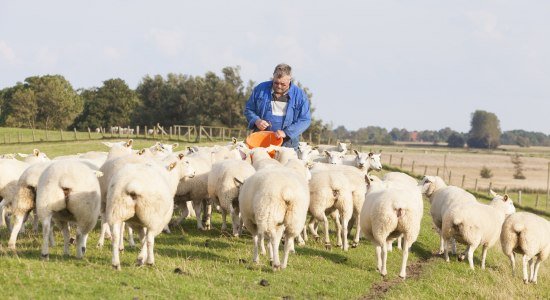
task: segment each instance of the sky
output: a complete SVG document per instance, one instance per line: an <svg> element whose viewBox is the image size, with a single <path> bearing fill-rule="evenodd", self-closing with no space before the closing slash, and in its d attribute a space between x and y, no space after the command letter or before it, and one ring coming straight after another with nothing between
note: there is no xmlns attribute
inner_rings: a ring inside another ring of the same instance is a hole
<svg viewBox="0 0 550 300"><path fill-rule="evenodd" d="M260 82L270 79L275 65L284 61L293 67L293 78L309 88L313 95L314 116L336 127L342 125L351 130L369 126L415 130L436 130L446 127L462 132L469 132L471 115L477 109L495 113L500 120L502 130L522 129L550 134L550 31L550 1L469 0L459 1L422 0L302 1L203 0L199 1L105 1L14 1L0 0L0 89L12 86L30 76L53 74L63 75L76 88L100 87L103 81L113 78L123 78L131 88L136 88L143 76L176 73L202 76L210 70L219 74L225 66L239 66L242 80Z"/></svg>

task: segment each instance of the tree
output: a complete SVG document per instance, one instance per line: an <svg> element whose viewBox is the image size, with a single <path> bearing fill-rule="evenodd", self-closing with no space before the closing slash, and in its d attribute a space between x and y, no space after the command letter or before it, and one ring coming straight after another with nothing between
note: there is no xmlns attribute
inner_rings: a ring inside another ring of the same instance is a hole
<svg viewBox="0 0 550 300"><path fill-rule="evenodd" d="M461 134L457 133L453 133L447 138L448 147L455 148L463 148L465 143L465 140Z"/></svg>
<svg viewBox="0 0 550 300"><path fill-rule="evenodd" d="M514 173L513 175L514 179L526 179L525 175L523 173L523 162L521 159L521 158L517 152L515 155L511 157L511 162L513 163L515 172Z"/></svg>
<svg viewBox="0 0 550 300"><path fill-rule="evenodd" d="M488 112L480 110L476 110L472 115L471 125L471 129L469 133L469 137L467 141L468 146L472 148L486 148L493 149L497 148L500 144L500 134L501 136L500 122L497 116L493 113Z"/></svg>
<svg viewBox="0 0 550 300"><path fill-rule="evenodd" d="M131 117L140 101L135 92L127 86L124 80L120 79L110 79L103 82L103 86L99 88L81 91L81 95L84 100L84 109L81 115L75 121L75 126L81 129L103 127L118 125L126 126L131 125Z"/></svg>

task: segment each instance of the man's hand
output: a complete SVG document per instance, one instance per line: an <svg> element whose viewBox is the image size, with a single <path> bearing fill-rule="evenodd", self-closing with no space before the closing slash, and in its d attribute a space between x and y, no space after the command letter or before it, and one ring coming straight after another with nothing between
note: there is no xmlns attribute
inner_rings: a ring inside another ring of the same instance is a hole
<svg viewBox="0 0 550 300"><path fill-rule="evenodd" d="M277 130L275 133L276 137L279 138L285 138L286 136L285 132L282 130Z"/></svg>
<svg viewBox="0 0 550 300"><path fill-rule="evenodd" d="M267 121L260 119L256 120L255 123L256 127L262 131L266 129L266 128L270 126L270 125Z"/></svg>

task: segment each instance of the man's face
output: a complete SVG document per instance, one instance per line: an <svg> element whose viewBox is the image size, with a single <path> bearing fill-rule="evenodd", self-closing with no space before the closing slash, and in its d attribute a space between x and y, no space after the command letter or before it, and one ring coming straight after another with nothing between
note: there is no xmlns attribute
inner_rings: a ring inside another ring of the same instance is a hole
<svg viewBox="0 0 550 300"><path fill-rule="evenodd" d="M291 79L291 77L287 75L286 75L279 78L274 78L273 81L273 89L276 94L282 94L286 92L289 88Z"/></svg>

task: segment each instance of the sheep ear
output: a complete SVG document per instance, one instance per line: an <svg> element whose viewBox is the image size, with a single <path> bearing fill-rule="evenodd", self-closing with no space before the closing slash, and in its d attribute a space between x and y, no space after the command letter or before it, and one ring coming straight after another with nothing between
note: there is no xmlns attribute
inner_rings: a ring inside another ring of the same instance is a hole
<svg viewBox="0 0 550 300"><path fill-rule="evenodd" d="M368 175L369 174L365 174L365 181L367 185L367 187L370 187L371 183L372 183Z"/></svg>
<svg viewBox="0 0 550 300"><path fill-rule="evenodd" d="M129 148L130 147L131 147L133 143L133 139L129 139L126 143L125 146Z"/></svg>
<svg viewBox="0 0 550 300"><path fill-rule="evenodd" d="M179 145L179 143L173 143L172 145L172 149L174 149L178 147Z"/></svg>
<svg viewBox="0 0 550 300"><path fill-rule="evenodd" d="M359 152L358 151L354 149L353 151L357 157L358 155L359 157Z"/></svg>
<svg viewBox="0 0 550 300"><path fill-rule="evenodd" d="M331 156L330 152L329 152L325 150L324 152L325 156L330 157L331 157Z"/></svg>
<svg viewBox="0 0 550 300"><path fill-rule="evenodd" d="M185 155L183 154L185 153L179 153L178 155L178 159L181 160L183 159Z"/></svg>
<svg viewBox="0 0 550 300"><path fill-rule="evenodd" d="M239 187L243 185L244 181L241 180L235 177L234 180L235 183L237 187Z"/></svg>
<svg viewBox="0 0 550 300"><path fill-rule="evenodd" d="M373 157L374 153L370 152L368 153L368 157Z"/></svg>
<svg viewBox="0 0 550 300"><path fill-rule="evenodd" d="M37 157L40 155L40 151L37 149L33 149L33 155Z"/></svg>
<svg viewBox="0 0 550 300"><path fill-rule="evenodd" d="M496 197L497 196L497 192L496 194L493 190L490 190L490 194L491 196Z"/></svg>
<svg viewBox="0 0 550 300"><path fill-rule="evenodd" d="M234 146L237 142L237 139L234 137L232 137L232 142Z"/></svg>
<svg viewBox="0 0 550 300"><path fill-rule="evenodd" d="M168 171L172 171L176 166L177 164L178 163L174 162L167 166Z"/></svg>
<svg viewBox="0 0 550 300"><path fill-rule="evenodd" d="M247 154L240 149L238 150L240 155L240 156L242 160L246 160L247 156Z"/></svg>
<svg viewBox="0 0 550 300"><path fill-rule="evenodd" d="M314 150L318 150L319 148L319 146L317 145L315 146L314 146L310 149Z"/></svg>
<svg viewBox="0 0 550 300"><path fill-rule="evenodd" d="M509 197L506 193L503 197L503 201L506 202L509 198Z"/></svg>
<svg viewBox="0 0 550 300"><path fill-rule="evenodd" d="M145 153L145 149L141 149L140 151L139 149L138 155L143 155Z"/></svg>

